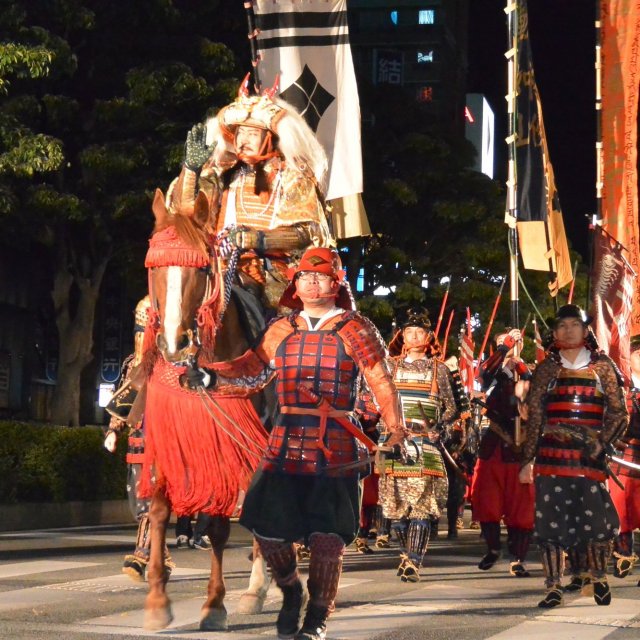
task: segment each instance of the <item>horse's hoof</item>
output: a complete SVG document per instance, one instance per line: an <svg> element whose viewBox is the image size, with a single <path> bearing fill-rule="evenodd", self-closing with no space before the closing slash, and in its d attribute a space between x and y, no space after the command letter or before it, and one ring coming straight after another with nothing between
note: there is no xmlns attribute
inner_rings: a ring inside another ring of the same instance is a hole
<svg viewBox="0 0 640 640"><path fill-rule="evenodd" d="M173 615L170 606L167 607L150 609L145 610L144 615L144 621L143 625L144 629L155 631L165 629L173 620Z"/></svg>
<svg viewBox="0 0 640 640"><path fill-rule="evenodd" d="M241 595L236 611L237 614L253 615L262 613L267 594L264 592L254 593L246 592Z"/></svg>
<svg viewBox="0 0 640 640"><path fill-rule="evenodd" d="M224 607L218 608L210 608L204 607L201 612L201 616L199 629L205 631L224 631L228 629L227 611Z"/></svg>

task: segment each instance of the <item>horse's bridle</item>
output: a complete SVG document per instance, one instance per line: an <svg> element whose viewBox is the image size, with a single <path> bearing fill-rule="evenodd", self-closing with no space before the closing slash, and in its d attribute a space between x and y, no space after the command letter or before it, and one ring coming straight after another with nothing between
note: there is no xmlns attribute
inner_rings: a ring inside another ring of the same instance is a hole
<svg viewBox="0 0 640 640"><path fill-rule="evenodd" d="M219 297L221 281L220 274L213 268L213 262L216 258L215 254L210 253L210 264L204 267L197 267L198 271L204 272L206 279L205 289L200 303L193 318L192 327L186 331L190 342L180 352L186 354L185 358L169 363L175 366L185 366L191 363L196 356L201 347L201 342L198 327L203 325L208 315L215 316L209 319L214 322L217 328L221 321L221 314L215 314L215 307ZM150 314L151 320L159 329L160 317L160 312L157 305L157 300L154 293L152 269L160 267L151 267L148 273L148 285L151 305Z"/></svg>

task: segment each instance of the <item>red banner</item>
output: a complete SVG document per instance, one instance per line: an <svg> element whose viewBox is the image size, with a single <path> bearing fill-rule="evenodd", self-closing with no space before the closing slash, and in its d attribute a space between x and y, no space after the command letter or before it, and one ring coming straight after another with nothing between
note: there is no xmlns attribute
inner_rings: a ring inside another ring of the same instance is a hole
<svg viewBox="0 0 640 640"><path fill-rule="evenodd" d="M630 376L629 356L631 317L631 302L634 295L635 274L624 257L622 246L599 227L594 232L595 258L593 278L593 289L595 320L594 328L600 348L609 354L628 380Z"/></svg>
<svg viewBox="0 0 640 640"><path fill-rule="evenodd" d="M638 85L640 80L640 0L601 0L602 63L602 206L602 228L628 251L628 259L634 271L638 274L640 266L640 253L638 231L637 154ZM640 334L640 289L632 292L631 335Z"/></svg>

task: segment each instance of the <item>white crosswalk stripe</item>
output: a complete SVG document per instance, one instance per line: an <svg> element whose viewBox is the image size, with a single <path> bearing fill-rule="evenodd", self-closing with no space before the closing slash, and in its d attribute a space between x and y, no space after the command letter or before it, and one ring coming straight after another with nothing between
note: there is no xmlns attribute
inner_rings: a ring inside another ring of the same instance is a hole
<svg viewBox="0 0 640 640"><path fill-rule="evenodd" d="M158 632L151 632L143 630L144 609L139 609L126 612L120 612L87 620L63 627L66 631L87 634L99 634L124 635L136 637L158 637ZM172 602L173 621L169 626L166 633L171 632L171 638L187 638L191 640L212 639L212 632L198 632L198 624L204 597L197 597ZM273 637L273 628L266 632L260 631L248 634L241 631L215 632L215 640L254 640L258 637L267 635ZM235 612L239 598L243 590L234 590L227 593L225 600L225 606L230 616ZM277 587L272 586L268 592L266 605L280 602L281 596ZM340 585L340 589L351 588L369 581L368 580L352 579L342 579ZM179 631L188 629L188 635L181 636Z"/></svg>
<svg viewBox="0 0 640 640"><path fill-rule="evenodd" d="M97 566L98 563L90 562L57 561L52 560L44 561L27 561L16 563L4 564L0 564L0 579L12 578L46 572L50 572L82 568L93 566Z"/></svg>
<svg viewBox="0 0 640 640"><path fill-rule="evenodd" d="M581 640L601 640L614 633L617 628L640 628L640 623L632 623L631 620L638 615L638 600L613 598L611 604L605 607L596 605L591 597L581 597L564 606L553 609L539 616L534 620L525 622L508 630L492 636L488 640L539 640L543 638L553 638L559 640L574 638Z"/></svg>
<svg viewBox="0 0 640 640"><path fill-rule="evenodd" d="M142 593L146 592L146 584L134 583L123 573L99 578L58 583L0 592L0 611L68 602L75 600L78 596L78 592L91 593L110 593L138 590ZM196 577L209 574L209 570L187 569L176 568L172 574L172 580L179 579L192 579ZM90 566L95 563L86 563L80 566ZM57 564L75 564L79 565L82 563L61 563Z"/></svg>
<svg viewBox="0 0 640 640"><path fill-rule="evenodd" d="M30 628L66 637L74 634L87 640L102 635L117 638L157 638L162 636L187 640L258 640L275 637L274 618L282 596L273 584L266 600L267 614L246 620L235 614L242 589L230 589L225 600L232 628L226 632L199 632L198 624L204 597L186 589L170 591L174 621L164 632L152 632L143 630L143 605L147 584L133 582L123 574L101 576L90 568L111 566L104 563L48 559L0 564L0 580L6 580L0 593L0 612L37 610L46 611L48 606L73 610L79 599L95 597L108 604L107 615L95 616L101 609L94 609L63 624L59 622L46 623L36 619L29 621ZM390 595L386 590L372 590L370 602L362 603L362 594L375 582L367 572L380 563L383 553L364 556L349 551L345 557L345 572L342 577L337 610L329 620L328 640L367 640L384 635L391 638L399 629L416 628L425 629L434 615L448 612L449 617L466 614L490 615L491 604L514 593L514 584L530 593L534 581L516 581L508 575L506 561L502 559L490 573L476 571L477 557L472 555L451 554L428 557L423 573L424 583L408 584L401 594ZM638 633L629 637L640 637L638 602L628 589L619 598L615 588L611 606L598 608L591 597L567 597L565 606L548 611L529 608L527 620L518 619L510 629L491 635L485 640L604 640L617 633ZM204 581L210 569L177 567L172 574L171 582ZM28 581L41 572L48 576L34 586ZM247 575L247 568L229 573L237 580ZM349 606L349 590L354 593L361 604ZM438 574L445 565L449 580L438 580ZM236 550L236 558L245 557L248 547ZM103 540L111 536L97 533L90 537ZM22 588L15 588L13 581L27 584ZM100 576L88 579L76 579L91 574ZM302 572L306 573L308 563L302 563ZM537 562L530 566L539 572ZM74 533L57 537L76 537ZM631 586L614 582L617 587ZM51 581L52 572L58 572Z"/></svg>

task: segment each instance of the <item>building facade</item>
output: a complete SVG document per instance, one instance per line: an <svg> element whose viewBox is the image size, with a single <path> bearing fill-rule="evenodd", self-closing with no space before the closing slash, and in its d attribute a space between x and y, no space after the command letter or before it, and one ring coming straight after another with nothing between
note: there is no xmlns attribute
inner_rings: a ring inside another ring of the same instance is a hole
<svg viewBox="0 0 640 640"><path fill-rule="evenodd" d="M434 123L464 134L465 85L467 68L468 0L359 0L349 0L349 31L358 83L368 82L377 86L401 87L410 95L427 107L426 112ZM367 122L367 105L362 105L363 121Z"/></svg>

